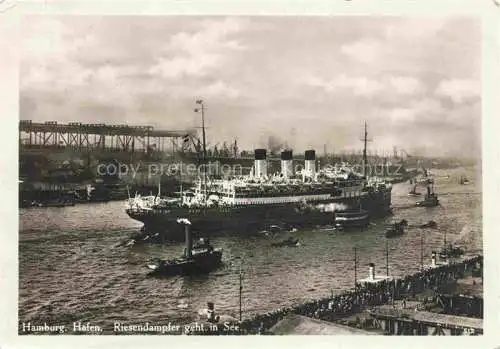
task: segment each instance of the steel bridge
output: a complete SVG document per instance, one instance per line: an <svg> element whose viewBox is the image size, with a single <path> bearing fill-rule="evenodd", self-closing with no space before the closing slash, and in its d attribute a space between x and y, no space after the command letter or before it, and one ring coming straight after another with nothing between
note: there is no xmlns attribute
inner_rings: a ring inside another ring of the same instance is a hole
<svg viewBox="0 0 500 349"><path fill-rule="evenodd" d="M19 134L20 150L32 148L72 148L76 150L86 151L94 149L127 151L134 152L166 151L170 148L175 151L191 147L192 140L196 138L196 129L174 131L156 130L151 126L112 125L106 124L85 124L78 122L73 122L66 124L61 124L54 121L50 121L43 123L32 122L31 120L21 120L19 124Z"/></svg>

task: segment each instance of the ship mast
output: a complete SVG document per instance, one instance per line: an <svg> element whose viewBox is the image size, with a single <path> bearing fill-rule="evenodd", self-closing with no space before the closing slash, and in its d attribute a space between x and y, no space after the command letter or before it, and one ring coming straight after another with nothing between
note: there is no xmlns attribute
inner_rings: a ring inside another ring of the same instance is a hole
<svg viewBox="0 0 500 349"><path fill-rule="evenodd" d="M367 171L367 145L368 139L367 124L365 120L364 129L364 136L362 140L364 145L363 150L363 176L366 177Z"/></svg>
<svg viewBox="0 0 500 349"><path fill-rule="evenodd" d="M203 182L202 180L204 195L204 202L206 202L207 198L207 192L206 187L207 183L206 174L206 160L207 156L206 149L206 141L205 122L204 113L205 109L204 107L203 100L200 99L196 101L196 104L200 105L201 107L195 109L195 112L201 112L202 120L202 154L203 176Z"/></svg>

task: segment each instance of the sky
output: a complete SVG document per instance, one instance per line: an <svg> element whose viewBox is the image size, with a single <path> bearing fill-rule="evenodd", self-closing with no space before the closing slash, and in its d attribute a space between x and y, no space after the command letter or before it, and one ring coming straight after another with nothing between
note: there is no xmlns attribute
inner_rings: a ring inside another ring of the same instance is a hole
<svg viewBox="0 0 500 349"><path fill-rule="evenodd" d="M266 146L270 135L284 141L298 153L311 148L323 153L325 144L329 152L362 149L363 124L367 122L371 149L405 149L409 153L424 155L472 156L480 152L481 105L481 25L476 18L459 17L292 16L288 17L260 16L248 17L166 16L31 16L25 18L22 28L20 83L20 116L21 120L145 125L174 130L200 126L200 115L194 113L195 101L202 98L206 107L207 140L211 145L237 139L241 150Z"/></svg>

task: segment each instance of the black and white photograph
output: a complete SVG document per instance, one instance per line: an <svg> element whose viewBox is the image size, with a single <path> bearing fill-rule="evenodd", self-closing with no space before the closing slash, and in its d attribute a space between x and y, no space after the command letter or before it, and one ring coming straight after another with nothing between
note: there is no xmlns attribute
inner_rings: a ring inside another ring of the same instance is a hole
<svg viewBox="0 0 500 349"><path fill-rule="evenodd" d="M343 16L339 15L76 15L30 14L21 19L19 49L18 196L18 335L151 335L298 335L483 336L483 275L482 22L478 16L456 15Z"/></svg>

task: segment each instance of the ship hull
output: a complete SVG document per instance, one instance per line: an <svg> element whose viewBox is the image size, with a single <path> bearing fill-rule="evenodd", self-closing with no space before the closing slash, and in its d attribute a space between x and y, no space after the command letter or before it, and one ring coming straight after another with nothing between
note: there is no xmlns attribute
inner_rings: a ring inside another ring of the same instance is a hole
<svg viewBox="0 0 500 349"><path fill-rule="evenodd" d="M177 218L186 218L190 220L195 231L201 231L206 236L221 230L228 231L233 229L238 233L249 232L264 229L272 224L295 226L300 227L314 225L334 224L334 211L327 212L314 208L320 204L338 204L341 209L351 209L360 207L369 212L370 217L382 217L390 214L391 198L390 190L384 192L372 193L361 198L343 198L333 199L326 202L315 202L303 207L298 203L238 206L228 207L215 207L191 209L183 207L158 208L149 210L133 209L126 209L127 213L131 218L144 223L143 231L150 233L159 233L163 237L169 239L183 238L183 229L177 222Z"/></svg>
<svg viewBox="0 0 500 349"><path fill-rule="evenodd" d="M150 276L184 276L208 273L221 265L222 261L222 252L218 251L215 251L205 256L201 256L192 259L169 264L163 264L159 263L152 265L148 265L148 268L152 270L149 273Z"/></svg>
<svg viewBox="0 0 500 349"><path fill-rule="evenodd" d="M368 226L370 222L370 215L368 211L364 210L356 210L352 211L348 211L336 213L335 218L335 227L345 230L353 229L364 228Z"/></svg>

